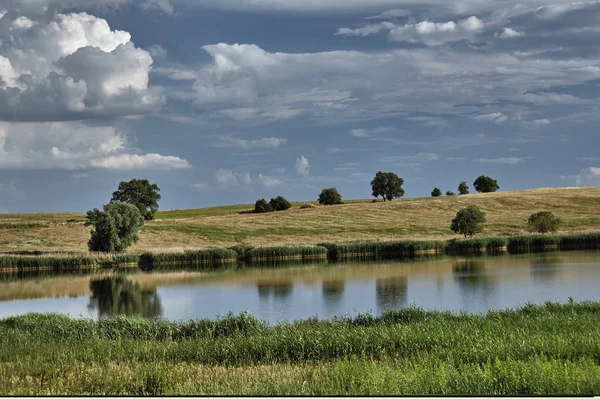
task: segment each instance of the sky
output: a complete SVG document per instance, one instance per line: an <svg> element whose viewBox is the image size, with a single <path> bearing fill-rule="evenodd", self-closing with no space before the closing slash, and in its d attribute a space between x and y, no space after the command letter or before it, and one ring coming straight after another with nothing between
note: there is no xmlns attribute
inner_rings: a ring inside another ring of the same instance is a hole
<svg viewBox="0 0 600 399"><path fill-rule="evenodd" d="M600 104L600 1L519 0L302 0L0 0L0 213L73 211L83 212L107 203L120 182L143 177L161 187L161 209L179 209L253 202L281 195L292 201L315 201L322 188L336 187L344 199L370 198L370 182L377 171L394 172L403 178L406 197L428 197L433 187L455 191L462 180L471 185L479 174L496 178L501 191L543 187L600 186Z"/></svg>

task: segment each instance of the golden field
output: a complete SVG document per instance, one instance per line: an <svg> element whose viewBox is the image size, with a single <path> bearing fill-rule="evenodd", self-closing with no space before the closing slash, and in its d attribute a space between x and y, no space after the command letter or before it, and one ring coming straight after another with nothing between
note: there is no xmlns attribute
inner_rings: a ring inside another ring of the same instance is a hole
<svg viewBox="0 0 600 399"><path fill-rule="evenodd" d="M353 200L337 206L320 206L309 209L298 209L303 203L294 203L291 210L262 214L247 213L253 209L253 204L184 210L158 211L155 221L147 222L140 234L140 241L128 251L138 253L149 251L180 251L184 249L212 247L227 247L240 243L251 245L280 245L369 240L447 239L459 236L449 231L450 222L458 210L470 204L475 204L488 214L483 235L518 234L526 232L527 219L532 213L544 210L552 211L563 220L560 232L600 231L600 187L584 188L560 188L538 189L447 197L407 198L387 202L367 200ZM86 252L90 228L83 226L85 214L69 213L34 213L30 214L0 214L0 252Z"/></svg>

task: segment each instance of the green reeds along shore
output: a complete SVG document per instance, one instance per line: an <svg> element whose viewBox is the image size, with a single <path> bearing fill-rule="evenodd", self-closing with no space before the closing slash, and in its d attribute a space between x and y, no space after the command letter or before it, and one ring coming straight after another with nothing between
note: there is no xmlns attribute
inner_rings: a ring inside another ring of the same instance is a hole
<svg viewBox="0 0 600 399"><path fill-rule="evenodd" d="M49 254L42 254L38 255L0 255L0 269L6 271L10 270L15 271L37 271L48 270L61 271L70 270L74 271L82 269L91 269L99 267L122 267L137 266L139 259L139 255L129 254L121 254L117 255L105 254L93 254L89 255L75 254L61 254L57 255Z"/></svg>
<svg viewBox="0 0 600 399"><path fill-rule="evenodd" d="M443 253L448 242L442 241L399 241L397 242L362 242L340 243L323 243L318 245L328 248L328 259L337 261L350 258L361 259L373 259L398 257L399 258L431 253Z"/></svg>
<svg viewBox="0 0 600 399"><path fill-rule="evenodd" d="M175 266L185 266L192 267L203 270L210 270L216 266L237 262L237 252L230 249L215 248L213 249L191 251L186 251L182 253L147 253L140 256L139 266L144 270L149 270L156 267Z"/></svg>
<svg viewBox="0 0 600 399"><path fill-rule="evenodd" d="M368 314L325 321L314 319L270 326L247 314L216 319L179 322L119 317L95 321L69 318L65 316L32 314L0 319L0 394L7 395L241 395L399 395L403 394L452 395L592 395L600 392L600 367L598 362L600 302L558 304L527 305L515 310L491 311L484 315L471 315L407 308L375 316Z"/></svg>
<svg viewBox="0 0 600 399"><path fill-rule="evenodd" d="M327 259L328 248L321 246L282 246L278 247L259 247L247 249L244 254L246 261L251 263L270 262L280 262L300 260L307 261L323 259Z"/></svg>

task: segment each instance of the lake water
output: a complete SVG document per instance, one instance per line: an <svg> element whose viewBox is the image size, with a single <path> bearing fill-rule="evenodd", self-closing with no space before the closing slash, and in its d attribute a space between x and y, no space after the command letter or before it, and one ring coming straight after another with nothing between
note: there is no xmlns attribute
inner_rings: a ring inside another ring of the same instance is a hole
<svg viewBox="0 0 600 399"><path fill-rule="evenodd" d="M173 320L208 318L246 311L261 319L272 323L317 317L322 319L368 312L379 314L383 311L413 305L427 309L483 313L490 309L513 308L529 302L540 303L547 301L567 302L570 297L577 301L589 300L600 301L600 251L575 251L571 252L549 252L534 254L467 257L441 257L410 262L348 263L278 268L248 268L209 273L181 272L132 272L123 274L108 272L85 275L69 275L0 280L0 318L31 312L52 312L66 314L72 317L96 318L118 314L141 314L147 317L162 317Z"/></svg>

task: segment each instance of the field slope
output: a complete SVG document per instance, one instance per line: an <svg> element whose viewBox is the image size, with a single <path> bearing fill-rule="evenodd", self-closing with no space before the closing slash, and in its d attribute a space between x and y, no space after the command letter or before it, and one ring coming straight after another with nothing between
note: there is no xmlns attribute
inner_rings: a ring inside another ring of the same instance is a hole
<svg viewBox="0 0 600 399"><path fill-rule="evenodd" d="M469 204L475 204L487 213L487 223L483 235L520 234L526 232L526 219L532 213L544 210L552 211L564 221L561 232L600 231L600 187L584 188L561 188L539 189L448 197L399 199L391 202L373 202L369 200L347 201L344 205L306 209L298 209L304 203L293 203L293 208L287 211L264 214L251 214L253 205L241 205L185 210L159 211L155 220L146 224L141 233L139 242L129 252L164 251L209 247L226 247L241 243L252 245L274 245L314 243L329 241L431 239L449 239L457 236L450 231L449 224L458 210ZM0 214L0 252L40 251L45 252L69 251L86 252L90 229L83 226L84 214L70 213Z"/></svg>

